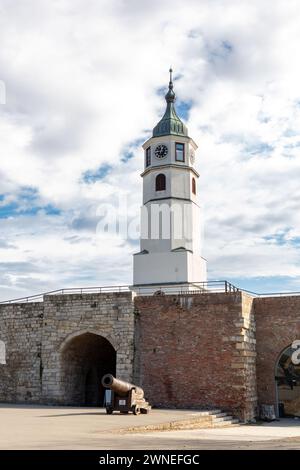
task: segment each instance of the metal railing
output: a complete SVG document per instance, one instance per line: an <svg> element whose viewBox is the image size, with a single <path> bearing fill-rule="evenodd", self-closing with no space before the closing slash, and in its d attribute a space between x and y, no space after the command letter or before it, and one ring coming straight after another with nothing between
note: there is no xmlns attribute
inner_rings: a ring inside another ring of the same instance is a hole
<svg viewBox="0 0 300 470"><path fill-rule="evenodd" d="M30 296L17 298L5 301L0 301L0 304L18 303L35 302L42 302L45 296L52 295L62 295L77 294L81 295L90 293L91 294L111 293L126 292L130 292L129 286L102 286L100 287L95 287L73 288L67 288L49 291L43 293Z"/></svg>
<svg viewBox="0 0 300 470"><path fill-rule="evenodd" d="M4 301L0 301L0 305L6 304L40 302L44 301L45 296L72 295L95 294L126 293L133 292L137 295L168 295L172 294L177 295L189 295L205 293L229 293L243 292L254 297L267 297L300 296L300 292L286 292L264 293L258 293L237 287L225 280L211 280L213 281L189 283L176 283L154 284L146 286L131 286L127 285L115 286L110 286L74 288L67 288L50 291L35 295L11 299Z"/></svg>
<svg viewBox="0 0 300 470"><path fill-rule="evenodd" d="M170 294L188 294L211 293L224 293L235 292L239 291L239 289L226 280L214 280L212 281L201 282L185 283L175 283L155 284L151 284L147 286L132 286L131 289L135 291L137 295Z"/></svg>
<svg viewBox="0 0 300 470"><path fill-rule="evenodd" d="M148 286L131 286L127 285L115 286L88 287L78 288L68 288L50 291L30 296L16 298L4 301L0 301L0 304L27 303L28 302L42 302L45 296L65 295L76 294L82 295L87 294L124 293L133 291L136 295L171 294L190 294L209 293L207 292L216 293L221 292L225 293L236 292L240 290L227 281L206 281L208 282L188 283L178 283L152 284Z"/></svg>
<svg viewBox="0 0 300 470"><path fill-rule="evenodd" d="M269 297L275 297L294 296L300 296L300 291L289 291L277 292L273 292L257 293L243 288L239 288L239 290L254 297L264 298Z"/></svg>

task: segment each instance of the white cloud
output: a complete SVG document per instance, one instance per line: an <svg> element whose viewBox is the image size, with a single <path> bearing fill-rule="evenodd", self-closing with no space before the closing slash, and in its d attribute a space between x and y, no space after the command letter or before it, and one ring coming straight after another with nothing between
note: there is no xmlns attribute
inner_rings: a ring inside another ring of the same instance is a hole
<svg viewBox="0 0 300 470"><path fill-rule="evenodd" d="M204 255L209 259L210 277L288 276L299 280L300 136L300 68L298 58L300 35L300 3L296 0L252 0L153 1L97 0L27 0L0 0L0 78L6 85L6 105L0 105L0 194L6 194L5 202L12 201L25 206L31 203L22 201L22 187L36 189L35 206L53 206L60 210L60 215L47 215L47 211L40 209L34 214L13 215L10 219L0 219L1 238L9 245L0 244L0 281L3 297L74 285L117 283L131 283L131 254L136 248L132 243L113 240L104 244L96 236L96 208L101 201L114 201L118 193L130 200L130 217L134 217L137 205L141 200L141 182L139 176L143 163L142 153L135 141L147 138L163 111L164 101L156 91L167 84L167 71L171 63L177 76L176 89L178 98L192 104L188 125L190 134L199 144L198 167L201 174L200 195L204 207L206 240ZM113 167L104 180L88 184L83 181L85 171L96 171L104 163ZM125 164L120 161L127 150L134 154Z"/></svg>

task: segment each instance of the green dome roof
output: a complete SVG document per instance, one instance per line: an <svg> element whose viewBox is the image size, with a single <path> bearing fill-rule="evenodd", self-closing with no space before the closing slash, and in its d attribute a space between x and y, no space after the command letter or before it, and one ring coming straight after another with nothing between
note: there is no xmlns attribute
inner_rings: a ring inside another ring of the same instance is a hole
<svg viewBox="0 0 300 470"><path fill-rule="evenodd" d="M175 109L175 104L176 96L173 90L172 73L172 69L170 69L170 76L169 89L165 97L167 103L167 107L164 115L157 125L153 128L153 137L157 137L167 135L171 135L188 136L188 131L186 127L178 116Z"/></svg>

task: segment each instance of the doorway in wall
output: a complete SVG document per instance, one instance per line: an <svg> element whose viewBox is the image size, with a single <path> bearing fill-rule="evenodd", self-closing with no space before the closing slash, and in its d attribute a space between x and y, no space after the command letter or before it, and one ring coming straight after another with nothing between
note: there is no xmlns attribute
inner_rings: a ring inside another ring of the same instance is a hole
<svg viewBox="0 0 300 470"><path fill-rule="evenodd" d="M104 399L104 389L101 383L102 376L108 373L116 375L116 352L113 346L107 339L100 335L92 333L83 333L71 339L65 346L61 355L62 386L64 391L64 402L69 405L92 406L102 406Z"/></svg>

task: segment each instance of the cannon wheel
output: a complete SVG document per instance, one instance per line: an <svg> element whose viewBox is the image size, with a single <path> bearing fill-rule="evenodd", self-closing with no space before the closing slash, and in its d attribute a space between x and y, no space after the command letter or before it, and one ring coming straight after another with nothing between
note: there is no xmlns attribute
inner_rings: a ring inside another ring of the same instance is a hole
<svg viewBox="0 0 300 470"><path fill-rule="evenodd" d="M113 409L111 407L107 407L106 409L106 413L109 414L113 414Z"/></svg>
<svg viewBox="0 0 300 470"><path fill-rule="evenodd" d="M134 415L139 415L140 413L140 409L137 405L133 405L132 410Z"/></svg>

